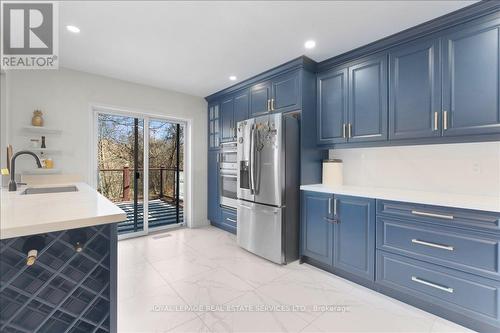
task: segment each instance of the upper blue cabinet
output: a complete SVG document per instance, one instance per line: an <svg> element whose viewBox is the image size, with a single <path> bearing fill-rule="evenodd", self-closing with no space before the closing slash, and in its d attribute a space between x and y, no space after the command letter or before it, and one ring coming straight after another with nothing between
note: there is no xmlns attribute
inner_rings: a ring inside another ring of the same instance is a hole
<svg viewBox="0 0 500 333"><path fill-rule="evenodd" d="M441 132L440 120L441 116L441 98L440 49L439 39L435 38L415 42L392 49L389 53L390 78L389 99L389 139L409 139L439 136Z"/></svg>
<svg viewBox="0 0 500 333"><path fill-rule="evenodd" d="M219 133L220 109L219 111L220 106L217 102L209 104L208 109L208 149L219 149L219 143L220 137Z"/></svg>
<svg viewBox="0 0 500 333"><path fill-rule="evenodd" d="M300 108L301 99L300 80L300 76L299 71L294 71L274 77L268 81L258 83L250 88L250 117L252 117L271 112L282 112L294 110Z"/></svg>
<svg viewBox="0 0 500 333"><path fill-rule="evenodd" d="M327 72L318 74L317 79L317 115L318 143L322 145L329 144L364 142L387 140L387 54L383 53L361 59L348 66L335 68Z"/></svg>
<svg viewBox="0 0 500 333"><path fill-rule="evenodd" d="M318 135L318 144L331 144L347 142L346 130L348 113L348 72L347 68L338 68L318 75L317 80L317 101L318 115L317 119Z"/></svg>
<svg viewBox="0 0 500 333"><path fill-rule="evenodd" d="M228 96L221 101L220 110L220 114L221 138L221 142L232 141L235 135L235 130L233 126L234 120L234 96Z"/></svg>
<svg viewBox="0 0 500 333"><path fill-rule="evenodd" d="M358 142L387 140L387 55L385 54L365 58L357 62L353 65L349 67L349 104L348 108L349 120L347 132L349 142Z"/></svg>
<svg viewBox="0 0 500 333"><path fill-rule="evenodd" d="M429 22L428 27L419 26L318 64L317 85L317 144L324 147L344 147L388 145L442 143L500 140L500 3L484 2L471 9L452 18L448 17L441 22Z"/></svg>
<svg viewBox="0 0 500 333"><path fill-rule="evenodd" d="M500 35L499 31L500 19L497 18L480 24L472 24L454 29L442 37L443 56L443 136L450 136L478 134L489 134L500 133L500 72L499 51Z"/></svg>

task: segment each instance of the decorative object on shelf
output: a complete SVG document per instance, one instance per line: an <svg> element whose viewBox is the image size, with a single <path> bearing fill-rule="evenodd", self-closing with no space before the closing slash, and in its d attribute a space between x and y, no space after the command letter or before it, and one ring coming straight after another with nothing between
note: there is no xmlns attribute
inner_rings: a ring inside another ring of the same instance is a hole
<svg viewBox="0 0 500 333"><path fill-rule="evenodd" d="M34 110L33 113L32 122L31 122L33 126L42 127L44 123L43 119L43 115L41 110Z"/></svg>
<svg viewBox="0 0 500 333"><path fill-rule="evenodd" d="M47 148L46 145L45 136L42 136L41 139L41 147L42 149Z"/></svg>
<svg viewBox="0 0 500 333"><path fill-rule="evenodd" d="M38 139L30 139L30 141L32 148L39 148L40 146L40 140Z"/></svg>
<svg viewBox="0 0 500 333"><path fill-rule="evenodd" d="M51 169L55 166L54 165L52 158L49 158L45 159L45 168L47 169Z"/></svg>

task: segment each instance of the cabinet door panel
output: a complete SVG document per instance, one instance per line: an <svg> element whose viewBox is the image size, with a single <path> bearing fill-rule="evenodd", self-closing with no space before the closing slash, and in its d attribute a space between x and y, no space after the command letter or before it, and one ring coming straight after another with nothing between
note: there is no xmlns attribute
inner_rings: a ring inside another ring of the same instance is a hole
<svg viewBox="0 0 500 333"><path fill-rule="evenodd" d="M387 117L388 113L387 104L387 56L384 54L379 56L368 58L357 64L349 68L349 121L352 127L351 134L349 141L353 142L374 141L387 140Z"/></svg>
<svg viewBox="0 0 500 333"><path fill-rule="evenodd" d="M233 126L235 129L238 122L243 120L248 119L249 107L249 97L248 90L246 91L235 95L234 100L234 124ZM236 138L236 133L235 136Z"/></svg>
<svg viewBox="0 0 500 333"><path fill-rule="evenodd" d="M292 73L286 74L278 77L272 80L272 100L273 98L272 110L281 112L286 111L290 111L298 108L300 95L299 88L299 75L296 71Z"/></svg>
<svg viewBox="0 0 500 333"><path fill-rule="evenodd" d="M347 68L333 70L330 72L320 75L317 80L318 98L317 104L318 110L318 144L340 143L346 142L345 131L345 125L347 122L347 101L348 95Z"/></svg>
<svg viewBox="0 0 500 333"><path fill-rule="evenodd" d="M218 157L219 151L208 151L207 182L207 205L208 219L211 221L217 222L220 216L219 197L219 190L218 181L219 177L218 162Z"/></svg>
<svg viewBox="0 0 500 333"><path fill-rule="evenodd" d="M335 196L338 222L335 226L334 235L334 267L341 269L372 281L374 280L375 227L375 200L371 199L345 196Z"/></svg>
<svg viewBox="0 0 500 333"><path fill-rule="evenodd" d="M225 99L221 102L221 113L220 117L221 131L221 141L232 141L234 138L233 119L234 121L234 97L229 98Z"/></svg>
<svg viewBox="0 0 500 333"><path fill-rule="evenodd" d="M439 121L441 112L441 88L439 58L439 40L435 39L405 45L391 51L389 55L390 61L389 122L389 139L402 139L431 137L440 135Z"/></svg>
<svg viewBox="0 0 500 333"><path fill-rule="evenodd" d="M329 217L329 212L333 196L329 194L310 192L302 192L301 243L301 254L309 257L323 263L331 266L333 262L333 226L325 218Z"/></svg>
<svg viewBox="0 0 500 333"><path fill-rule="evenodd" d="M443 135L447 136L477 134L489 134L500 133L500 78L499 57L500 35L499 30L500 18L480 25L470 26L449 34L443 38L443 109L447 111L447 129L443 129Z"/></svg>
<svg viewBox="0 0 500 333"><path fill-rule="evenodd" d="M259 114L264 113L269 111L268 108L271 97L271 83L268 81L257 84L250 89L250 116L252 117Z"/></svg>

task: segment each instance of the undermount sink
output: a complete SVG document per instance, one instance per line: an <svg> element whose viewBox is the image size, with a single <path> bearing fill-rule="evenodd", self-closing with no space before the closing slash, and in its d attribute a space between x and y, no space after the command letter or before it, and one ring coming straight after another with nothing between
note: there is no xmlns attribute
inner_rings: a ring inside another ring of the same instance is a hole
<svg viewBox="0 0 500 333"><path fill-rule="evenodd" d="M77 186L72 185L70 186L49 187L29 188L28 188L21 192L20 194L24 195L39 194L53 193L72 192L77 192L78 190Z"/></svg>

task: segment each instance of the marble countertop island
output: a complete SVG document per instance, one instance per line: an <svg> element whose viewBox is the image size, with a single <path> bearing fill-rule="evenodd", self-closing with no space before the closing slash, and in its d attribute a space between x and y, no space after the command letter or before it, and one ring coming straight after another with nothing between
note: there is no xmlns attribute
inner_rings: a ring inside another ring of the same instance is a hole
<svg viewBox="0 0 500 333"><path fill-rule="evenodd" d="M22 185L16 192L9 192L7 188L2 188L0 192L0 239L4 239L57 231L118 222L126 219L125 212L88 185L84 183L74 183L72 184L65 184L34 186L28 187L57 187L69 185L75 185L79 190L75 192L34 194L27 195L21 194L27 187Z"/></svg>

